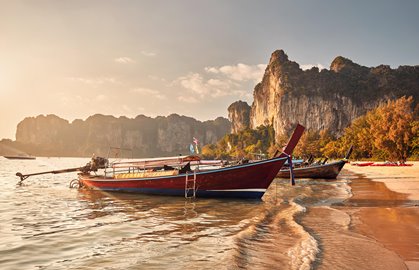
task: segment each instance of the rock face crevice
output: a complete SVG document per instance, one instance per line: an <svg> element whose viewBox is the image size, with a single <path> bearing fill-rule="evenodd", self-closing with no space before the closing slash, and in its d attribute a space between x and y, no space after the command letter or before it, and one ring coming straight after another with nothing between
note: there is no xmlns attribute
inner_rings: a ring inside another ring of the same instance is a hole
<svg viewBox="0 0 419 270"><path fill-rule="evenodd" d="M370 68L359 65L346 58L339 56L334 59L329 69L319 70L316 66L308 70L302 70L298 64L290 60L283 50L277 50L272 55L261 82L255 86L253 95L254 99L251 107L248 124L252 129L262 125L272 124L278 136L288 133L296 123L300 123L309 129L318 130L327 129L335 135L340 135L347 126L356 118L364 114L378 105L388 99L395 99L405 95L414 97L417 102L419 93L419 66L401 66L396 69L392 69L388 66L384 65ZM230 117L234 133L247 125L247 120L239 117ZM245 106L241 106L245 112L235 111L235 116L247 112Z"/></svg>
<svg viewBox="0 0 419 270"><path fill-rule="evenodd" d="M134 157L144 157L163 156L183 154L189 154L189 145L194 137L199 139L201 145L214 143L231 130L230 122L226 119L220 117L214 120L202 122L189 117L173 114L166 117L161 117L152 118L140 115L133 119L125 117L118 118L97 114L84 120L75 120L71 123L54 115L31 117L26 118L17 125L16 142L19 146L23 146L24 150L34 155L53 156L89 156L93 153L103 156L107 154L109 147L118 147L132 149Z"/></svg>

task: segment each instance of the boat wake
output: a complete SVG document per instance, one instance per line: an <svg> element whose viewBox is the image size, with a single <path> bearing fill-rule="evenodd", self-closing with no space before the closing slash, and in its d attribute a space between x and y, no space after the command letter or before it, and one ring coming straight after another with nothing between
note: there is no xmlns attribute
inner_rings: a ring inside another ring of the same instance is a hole
<svg viewBox="0 0 419 270"><path fill-rule="evenodd" d="M235 265L241 268L284 269L293 269L297 270L310 269L319 251L318 244L315 238L308 233L304 228L295 221L295 217L305 212L305 208L294 202L290 201L281 203L267 209L262 213L251 221L247 226L236 235L235 243L236 249L234 257Z"/></svg>
<svg viewBox="0 0 419 270"><path fill-rule="evenodd" d="M318 243L314 237L310 233L305 230L303 226L299 224L295 221L295 217L305 212L306 208L292 201L290 204L292 205L293 212L291 216L294 228L301 237L298 243L288 251L288 255L290 256L291 260L291 269L300 270L311 269L311 265L316 259L316 257L319 252L319 248Z"/></svg>

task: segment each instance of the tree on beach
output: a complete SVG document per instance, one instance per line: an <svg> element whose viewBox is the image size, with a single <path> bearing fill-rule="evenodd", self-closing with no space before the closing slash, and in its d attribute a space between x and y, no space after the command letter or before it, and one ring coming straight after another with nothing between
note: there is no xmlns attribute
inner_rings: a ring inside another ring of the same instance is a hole
<svg viewBox="0 0 419 270"><path fill-rule="evenodd" d="M417 135L417 125L415 124L414 111L412 107L413 101L413 97L403 97L393 101L389 100L386 104L380 106L370 114L367 114L367 120L370 125L371 135L373 140L373 144L377 149L381 149L391 161L406 161L412 148L412 144L414 136Z"/></svg>
<svg viewBox="0 0 419 270"><path fill-rule="evenodd" d="M354 150L351 157L356 159L363 158L370 158L387 159L391 161L406 161L409 156L414 156L418 149L418 136L419 126L418 115L419 109L412 110L413 97L402 97L396 100L390 100L386 103L379 106L365 115L354 120L351 125L344 130L344 135L335 141L332 141L322 148L322 152L327 156L335 157L341 155L353 144Z"/></svg>
<svg viewBox="0 0 419 270"><path fill-rule="evenodd" d="M335 158L342 157L351 146L353 146L353 151L351 157L355 159L371 157L373 152L374 152L371 134L370 133L370 125L367 120L367 116L365 115L354 120L351 125L344 130L344 135L337 140L331 141L322 148L322 151L326 156Z"/></svg>
<svg viewBox="0 0 419 270"><path fill-rule="evenodd" d="M332 135L329 130L322 130L320 131L310 130L305 131L296 147L294 151L294 156L307 157L308 155L312 155L316 157L322 156L322 150L327 144L335 139Z"/></svg>

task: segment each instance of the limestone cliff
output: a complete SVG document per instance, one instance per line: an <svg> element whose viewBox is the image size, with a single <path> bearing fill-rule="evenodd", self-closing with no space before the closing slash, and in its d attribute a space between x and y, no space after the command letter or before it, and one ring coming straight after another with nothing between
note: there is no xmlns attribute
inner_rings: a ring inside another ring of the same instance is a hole
<svg viewBox="0 0 419 270"><path fill-rule="evenodd" d="M236 102L235 102L228 107L228 117L231 123L232 123L231 130L232 133L236 133L241 130L243 130L249 127L250 125L250 112L251 108L247 103L240 100Z"/></svg>
<svg viewBox="0 0 419 270"><path fill-rule="evenodd" d="M321 70L315 67L309 70L302 70L296 62L290 61L284 51L278 50L273 53L261 82L255 86L253 94L254 98L249 117L250 127L254 128L260 125L272 124L278 136L289 132L297 122L309 129L320 130L327 129L338 135L355 119L385 100L398 98L404 95L413 97L417 102L419 93L419 66L401 66L396 69L392 69L388 66L383 65L370 68L359 65L341 56L335 58L331 65L329 70L325 69ZM247 125L247 119L242 119L238 117L232 117L232 127L242 127ZM232 131L237 133L237 128Z"/></svg>
<svg viewBox="0 0 419 270"><path fill-rule="evenodd" d="M167 117L160 117L152 118L140 115L133 119L125 117L118 118L97 114L84 120L76 120L71 123L54 115L31 117L26 118L18 124L15 144L21 149L34 155L51 156L89 156L93 153L99 155L106 156L110 146L132 149L134 157L146 157L185 154L189 154L189 145L194 137L200 139L200 145L213 143L230 131L230 122L224 118L220 118L210 121L201 122L189 117L173 114Z"/></svg>

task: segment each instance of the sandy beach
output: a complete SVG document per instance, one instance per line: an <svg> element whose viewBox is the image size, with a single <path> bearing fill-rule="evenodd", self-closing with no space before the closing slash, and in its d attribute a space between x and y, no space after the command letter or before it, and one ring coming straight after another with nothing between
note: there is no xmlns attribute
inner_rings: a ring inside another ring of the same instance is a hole
<svg viewBox="0 0 419 270"><path fill-rule="evenodd" d="M419 200L419 161L413 162L406 162L409 164L414 164L413 166L405 167L397 167L375 166L370 166L362 167L346 164L344 168L353 172L361 174L373 181L383 182L386 186L388 188L393 191L406 194L409 200Z"/></svg>
<svg viewBox="0 0 419 270"><path fill-rule="evenodd" d="M351 216L352 222L351 226L353 230L375 240L386 248L398 254L405 262L408 269L419 269L419 168L419 162L407 162L415 164L410 167L392 167L374 166L360 167L349 164L345 165L345 169L359 175L359 179L350 183L353 195L349 201L350 204L358 206L357 210L353 212L353 208L348 208L347 211Z"/></svg>

